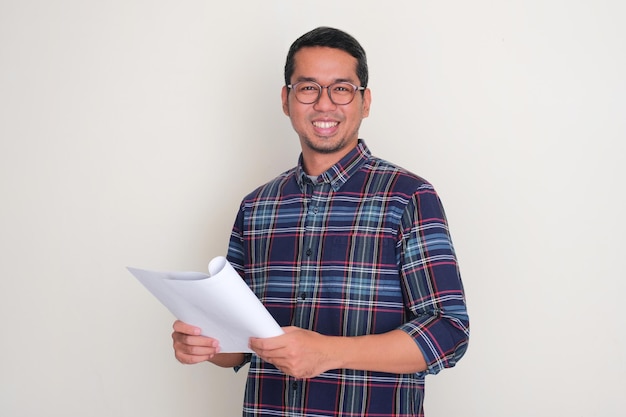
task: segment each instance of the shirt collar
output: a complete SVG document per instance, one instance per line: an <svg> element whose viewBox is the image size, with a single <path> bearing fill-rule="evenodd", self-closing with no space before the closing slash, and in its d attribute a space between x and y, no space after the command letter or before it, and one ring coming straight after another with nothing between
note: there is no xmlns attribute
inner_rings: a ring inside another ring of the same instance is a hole
<svg viewBox="0 0 626 417"><path fill-rule="evenodd" d="M357 145L346 155L338 162L318 177L318 182L330 183L331 187L336 191L368 160L371 158L371 152L363 140L359 139ZM302 189L305 181L310 181L303 169L302 153L301 153L296 170L296 180Z"/></svg>

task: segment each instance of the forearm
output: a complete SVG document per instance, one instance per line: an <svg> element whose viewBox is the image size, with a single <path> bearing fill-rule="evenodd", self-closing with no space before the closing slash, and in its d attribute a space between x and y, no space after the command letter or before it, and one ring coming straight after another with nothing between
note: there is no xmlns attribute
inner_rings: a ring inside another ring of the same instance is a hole
<svg viewBox="0 0 626 417"><path fill-rule="evenodd" d="M226 368L230 368L235 367L242 364L244 360L244 353L217 353L212 358L208 359L209 362L218 366Z"/></svg>
<svg viewBox="0 0 626 417"><path fill-rule="evenodd" d="M407 334L400 330L394 330L388 333L353 337L330 337L325 343L328 358L331 363L330 368L342 368L395 373L414 373L426 370L427 366L421 351L413 339Z"/></svg>

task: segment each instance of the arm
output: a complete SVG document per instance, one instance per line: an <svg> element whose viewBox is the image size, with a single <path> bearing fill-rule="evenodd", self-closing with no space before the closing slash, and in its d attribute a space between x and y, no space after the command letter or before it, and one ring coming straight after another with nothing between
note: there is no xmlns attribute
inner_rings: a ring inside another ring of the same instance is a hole
<svg viewBox="0 0 626 417"><path fill-rule="evenodd" d="M173 325L174 331L172 334L173 344L176 359L183 364L192 364L207 361L222 367L234 367L240 365L244 360L244 353L219 353L219 342L215 339L199 335L201 330L198 328L177 320Z"/></svg>
<svg viewBox="0 0 626 417"><path fill-rule="evenodd" d="M413 196L406 208L401 219L399 260L400 276L405 296L405 306L411 312L412 318L398 328L410 335L421 350L427 364L427 373L435 374L446 368L454 366L466 352L469 338L469 319L456 255L449 232L446 217L440 199L430 184L424 184Z"/></svg>
<svg viewBox="0 0 626 417"><path fill-rule="evenodd" d="M315 332L294 327L285 327L285 334L277 337L263 339L253 338L250 343L251 347L259 357L286 373L297 378L309 378L331 369L343 368L394 373L411 373L426 370L426 364L419 348L410 336L403 331L395 330L386 333L352 337L330 336L325 336Z"/></svg>

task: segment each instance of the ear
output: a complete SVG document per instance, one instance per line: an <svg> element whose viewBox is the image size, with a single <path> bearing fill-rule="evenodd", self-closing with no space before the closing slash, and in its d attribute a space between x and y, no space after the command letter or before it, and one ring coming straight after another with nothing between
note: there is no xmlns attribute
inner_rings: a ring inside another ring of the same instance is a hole
<svg viewBox="0 0 626 417"><path fill-rule="evenodd" d="M288 99L289 90L287 86L283 86L281 92L282 105L283 111L285 115L289 116L289 112Z"/></svg>
<svg viewBox="0 0 626 417"><path fill-rule="evenodd" d="M362 113L362 117L365 118L369 116L371 101L371 90L368 88L366 88L363 93L363 102Z"/></svg>

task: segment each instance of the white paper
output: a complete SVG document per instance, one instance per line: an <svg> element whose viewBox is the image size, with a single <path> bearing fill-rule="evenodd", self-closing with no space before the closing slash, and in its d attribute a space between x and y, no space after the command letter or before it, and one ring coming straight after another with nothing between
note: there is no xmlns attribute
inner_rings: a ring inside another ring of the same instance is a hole
<svg viewBox="0 0 626 417"><path fill-rule="evenodd" d="M248 338L253 337L271 337L281 335L283 331L260 301L226 259L220 256L213 259L209 264L209 274L197 272L160 272L127 267L129 271L163 304L168 308L177 319L202 329L202 334L219 340L221 352L251 352L248 346Z"/></svg>

